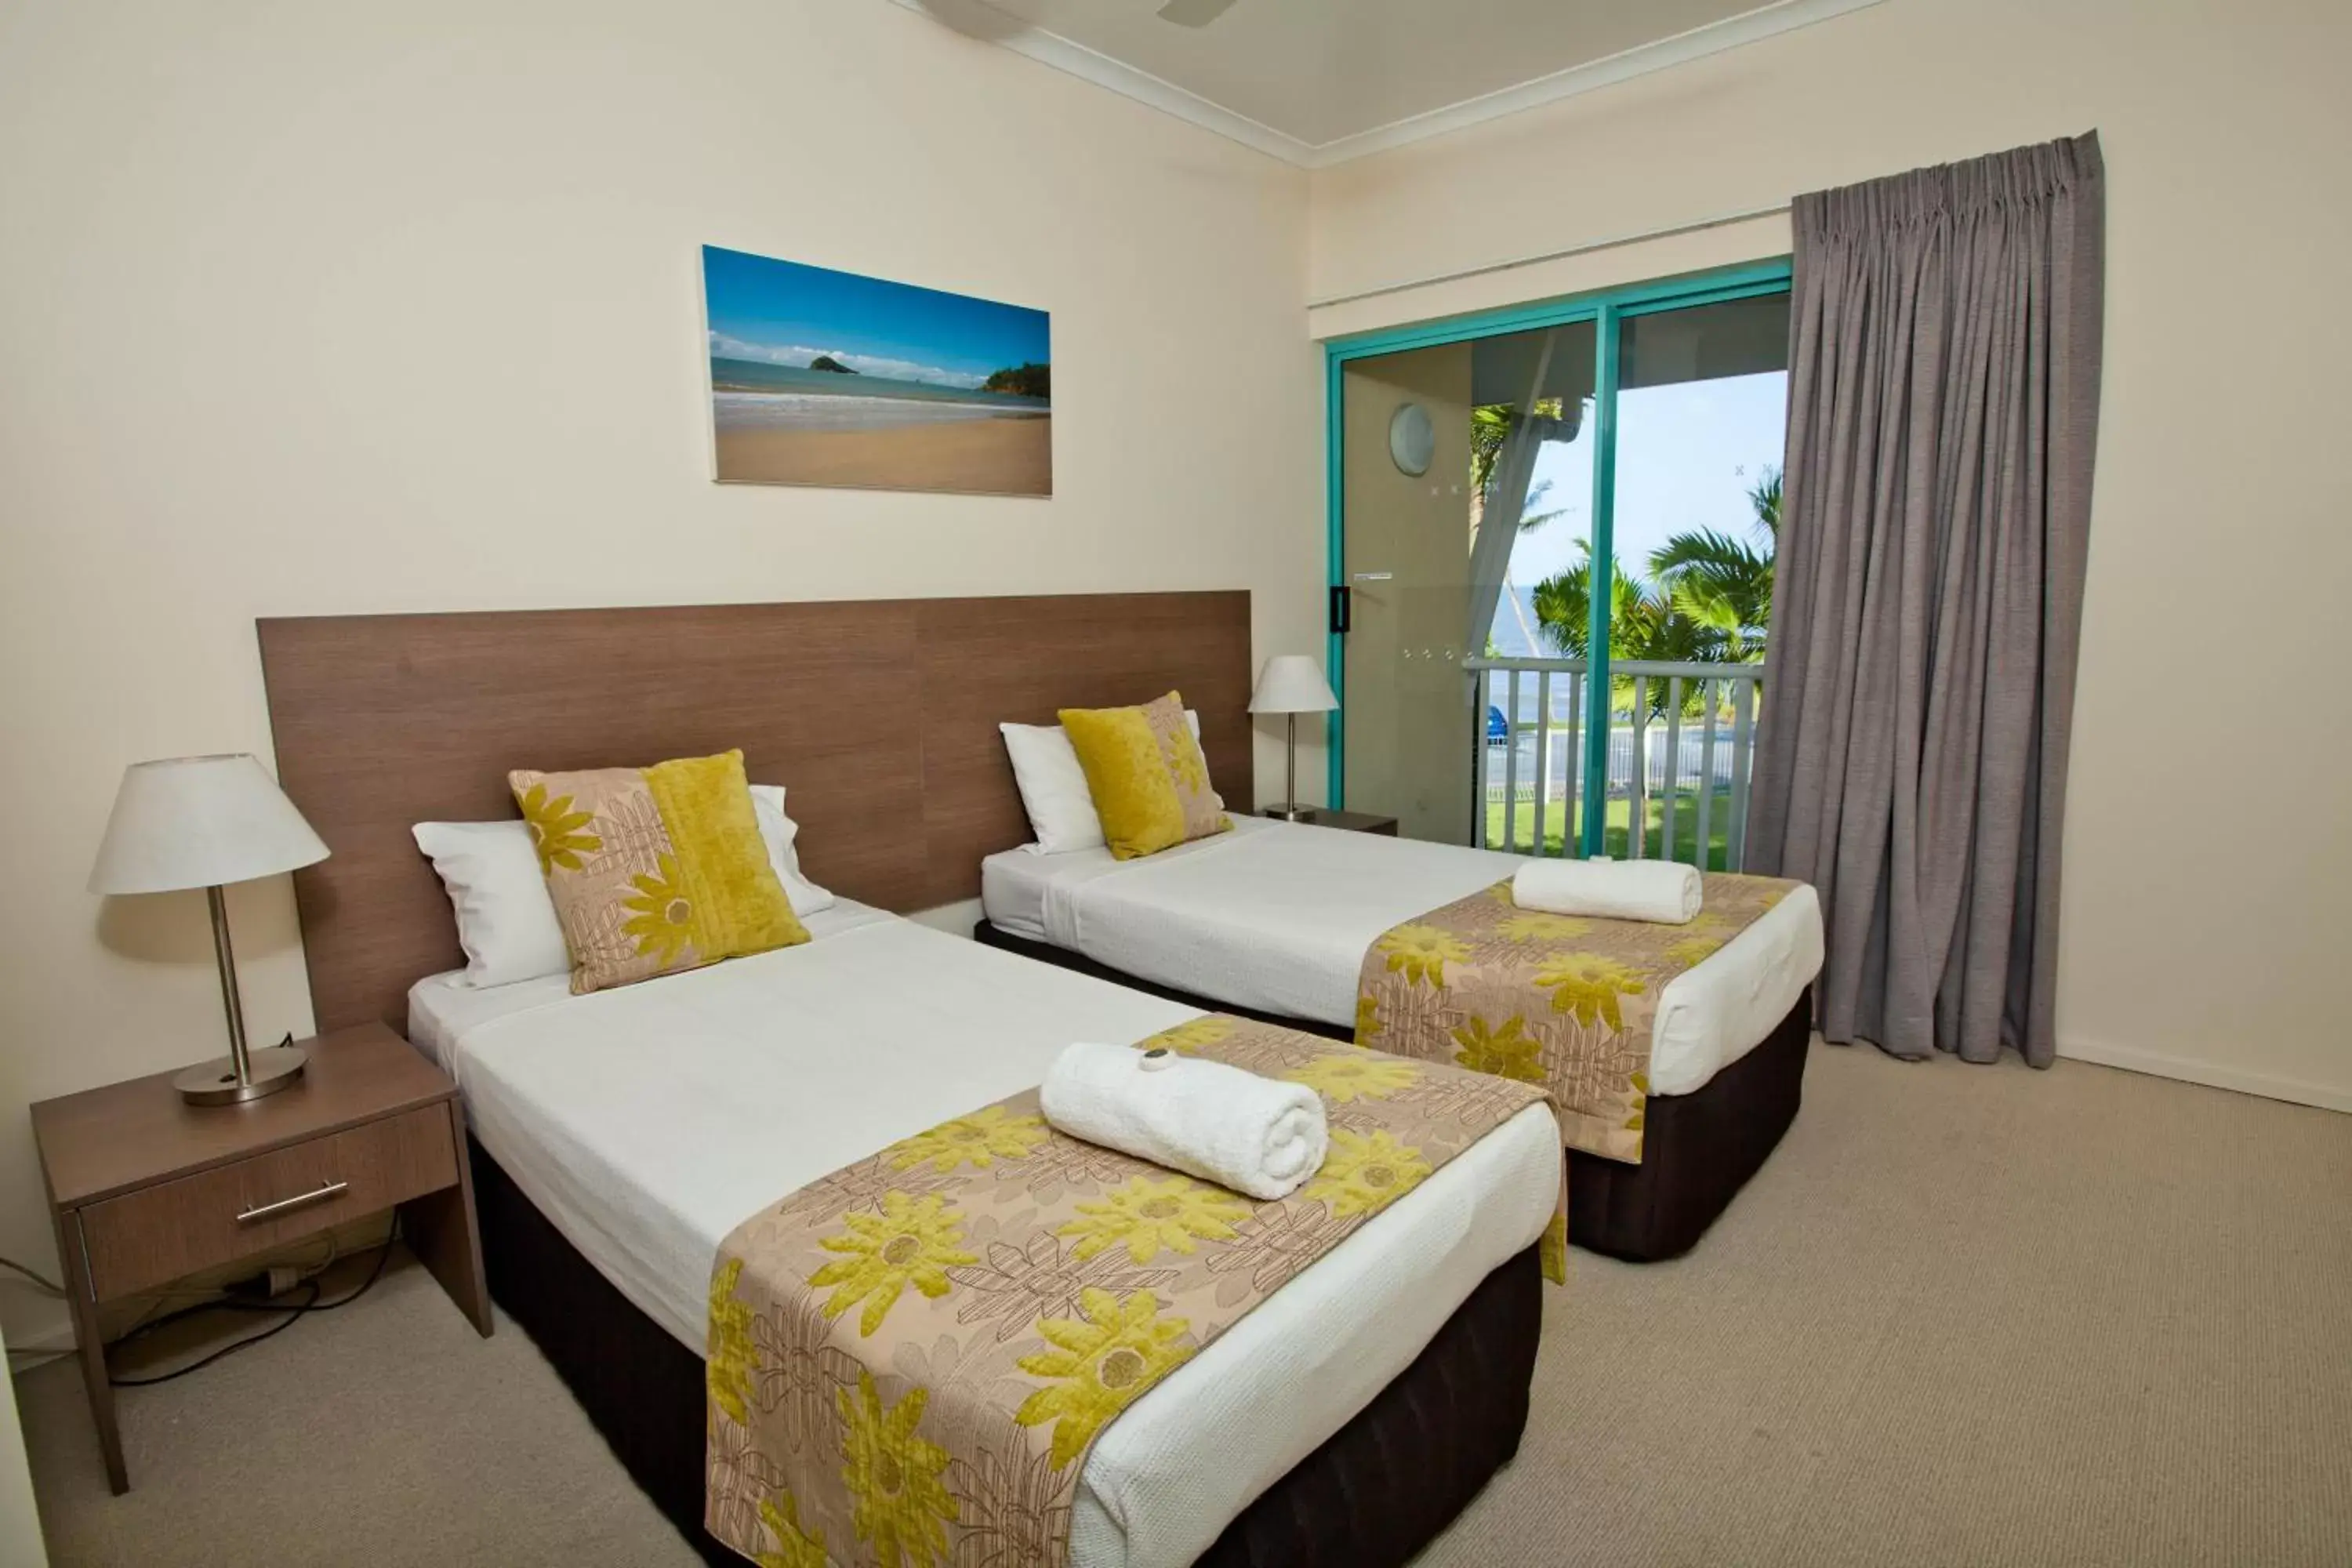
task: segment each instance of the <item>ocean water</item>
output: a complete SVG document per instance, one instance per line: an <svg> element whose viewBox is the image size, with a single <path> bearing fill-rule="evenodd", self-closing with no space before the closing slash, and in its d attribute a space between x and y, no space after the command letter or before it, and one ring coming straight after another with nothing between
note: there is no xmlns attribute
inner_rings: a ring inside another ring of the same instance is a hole
<svg viewBox="0 0 2352 1568"><path fill-rule="evenodd" d="M1542 641L1534 605L1534 588L1514 584L1507 595L1498 601L1490 637L1497 656L1507 658L1559 658L1562 653ZM1517 613L1514 615L1513 599L1517 601Z"/></svg>
<svg viewBox="0 0 2352 1568"><path fill-rule="evenodd" d="M1047 400L739 360L713 359L711 364L715 419L719 431L788 427L828 429L877 428L990 417L1037 417L1051 412Z"/></svg>

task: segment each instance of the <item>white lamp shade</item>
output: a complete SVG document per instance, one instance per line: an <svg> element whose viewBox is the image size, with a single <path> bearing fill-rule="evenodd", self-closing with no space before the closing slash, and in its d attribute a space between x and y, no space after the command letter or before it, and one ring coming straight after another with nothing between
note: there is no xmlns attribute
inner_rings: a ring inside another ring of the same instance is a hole
<svg viewBox="0 0 2352 1568"><path fill-rule="evenodd" d="M284 872L324 859L330 851L253 755L240 753L142 762L126 769L89 884L93 894L133 894L224 885Z"/></svg>
<svg viewBox="0 0 2352 1568"><path fill-rule="evenodd" d="M1330 711L1340 706L1316 660L1309 655L1283 655L1271 658L1265 666L1248 708L1253 713L1294 713Z"/></svg>

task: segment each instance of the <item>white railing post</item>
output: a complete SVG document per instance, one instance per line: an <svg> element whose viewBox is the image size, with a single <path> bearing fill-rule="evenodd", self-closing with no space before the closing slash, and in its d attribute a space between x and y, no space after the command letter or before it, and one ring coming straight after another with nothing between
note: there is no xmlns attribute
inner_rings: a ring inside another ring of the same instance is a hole
<svg viewBox="0 0 2352 1568"><path fill-rule="evenodd" d="M1584 660L1484 658L1465 660L1478 710L1476 777L1479 809L1473 840L1485 847L1542 855L1550 795L1556 786L1562 796L1563 855L1581 855L1578 814L1607 813L1619 769L1611 703L1597 709L1585 702ZM1629 814L1626 857L1677 858L1683 816L1679 786L1687 773L1682 709L1695 686L1698 701L1694 861L1702 870L1714 870L1713 837L1719 820L1726 833L1723 869L1742 869L1762 670L1759 664L1725 665L1702 662L1626 660L1613 668L1632 683L1634 700L1624 763ZM1517 821L1522 738L1534 742L1531 842L1521 850ZM1657 782L1650 775L1650 699L1654 690L1665 694L1664 754ZM1603 795L1584 799L1582 752L1592 743L1607 752ZM1495 706L1499 685L1504 720L1497 743L1506 751L1501 780L1496 779L1485 711ZM1563 734L1552 707L1552 676L1570 677ZM1538 711L1531 726L1521 721L1522 676L1534 675ZM1646 816L1654 789L1664 789L1658 848L1654 848ZM1564 738L1568 752L1556 767L1551 748L1554 738ZM1499 807L1504 827L1496 835L1488 812ZM1720 785L1728 797L1719 809L1715 799ZM1718 742L1731 747L1729 759L1721 758ZM1730 708L1727 734L1722 710Z"/></svg>
<svg viewBox="0 0 2352 1568"><path fill-rule="evenodd" d="M1629 821L1626 858L1636 860L1647 858L1646 813L1648 784L1646 742L1648 717L1648 676L1634 676L1633 702L1628 755Z"/></svg>
<svg viewBox="0 0 2352 1568"><path fill-rule="evenodd" d="M1718 695L1715 679L1701 678L1700 695L1704 721L1699 773L1699 791L1696 813L1696 863L1703 871L1712 868L1712 827Z"/></svg>
<svg viewBox="0 0 2352 1568"><path fill-rule="evenodd" d="M1578 831L1578 804L1582 785L1581 738L1581 696L1585 682L1580 678L1570 682L1568 743L1566 748L1562 853L1565 858L1581 858L1580 837Z"/></svg>
<svg viewBox="0 0 2352 1568"><path fill-rule="evenodd" d="M1727 868L1733 871L1745 871L1745 834L1753 737L1752 701L1757 684L1752 679L1738 682L1734 693L1734 739L1731 816L1727 827Z"/></svg>
<svg viewBox="0 0 2352 1568"><path fill-rule="evenodd" d="M1677 858L1678 792L1681 755L1680 719L1684 697L1684 678L1677 675L1668 678L1664 773L1662 789L1662 858L1671 860Z"/></svg>
<svg viewBox="0 0 2352 1568"><path fill-rule="evenodd" d="M1537 679L1538 712L1536 736L1533 826L1529 854L1539 858L1544 854L1544 830L1549 801L1550 748L1550 671L1538 671Z"/></svg>
<svg viewBox="0 0 2352 1568"><path fill-rule="evenodd" d="M1503 819L1503 847L1507 852L1517 853L1516 807L1517 777L1518 701L1520 690L1520 670L1515 667L1509 672L1507 683L1507 697L1505 708L1506 778Z"/></svg>
<svg viewBox="0 0 2352 1568"><path fill-rule="evenodd" d="M1584 839L1576 831L1576 813L1609 815L1609 793L1619 776L1612 706L1585 704L1585 661L1579 658L1466 658L1477 707L1477 816L1472 840L1480 847L1540 855L1555 786L1561 801L1561 854L1580 857ZM1764 667L1631 658L1615 668L1633 686L1633 721L1625 731L1625 802L1628 805L1627 858L1676 858L1682 847L1682 781L1687 773L1681 710L1694 688L1698 689L1698 798L1694 823L1698 840L1691 859L1702 869L1715 869L1715 826L1724 826L1724 869L1740 869L1748 859L1748 805ZM1519 841L1519 742L1534 740L1534 830L1523 852ZM1654 690L1665 692L1665 752L1656 782L1649 774L1649 700ZM1601 745L1608 760L1601 799L1585 799L1584 752L1588 745ZM1526 725L1519 715L1522 674L1536 676L1536 721ZM1569 677L1569 710L1562 727L1552 710L1552 676ZM1651 847L1649 800L1654 790L1666 790L1657 830L1664 848ZM1488 708L1500 708L1504 725L1495 743L1486 740ZM1551 750L1556 737L1567 743L1567 755L1556 767ZM1496 782L1494 745L1503 747L1503 778ZM1488 811L1503 813L1503 832L1496 836ZM1731 757L1723 758L1719 742L1731 744ZM1719 786L1729 798L1717 807Z"/></svg>

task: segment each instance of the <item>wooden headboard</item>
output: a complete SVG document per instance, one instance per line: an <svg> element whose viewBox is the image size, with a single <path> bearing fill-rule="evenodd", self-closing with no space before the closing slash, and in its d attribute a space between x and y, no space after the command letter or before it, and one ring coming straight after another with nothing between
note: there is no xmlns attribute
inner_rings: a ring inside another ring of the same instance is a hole
<svg viewBox="0 0 2352 1568"><path fill-rule="evenodd" d="M1213 784L1237 811L1252 805L1249 594L1231 592L875 601L265 619L257 623L280 782L331 849L331 858L294 875L314 1008L321 1030L377 1018L404 1028L406 990L418 977L463 964L446 898L408 833L414 822L513 817L507 771L631 765L741 747L753 782L785 784L807 873L846 897L903 912L973 896L981 858L1029 837L997 723L1052 721L1058 707L1131 704L1176 688L1198 712Z"/></svg>

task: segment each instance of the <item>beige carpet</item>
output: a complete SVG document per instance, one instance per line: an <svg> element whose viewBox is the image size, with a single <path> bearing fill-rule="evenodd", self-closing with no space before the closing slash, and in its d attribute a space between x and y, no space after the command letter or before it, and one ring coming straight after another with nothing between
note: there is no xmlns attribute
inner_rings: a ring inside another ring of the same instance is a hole
<svg viewBox="0 0 2352 1568"><path fill-rule="evenodd" d="M1519 1457L1425 1559L1430 1564L2347 1564L2352 1549L2352 1118L2063 1062L2046 1075L1816 1047L1800 1121L1769 1166L1688 1260L1640 1269L1576 1254L1570 1287L1550 1294L1534 1415ZM122 1395L133 1492L108 1498L74 1366L54 1363L18 1379L38 1497L58 1563L690 1564L695 1559L629 1484L520 1332L477 1341L420 1269L404 1266L365 1300L173 1384Z"/></svg>

